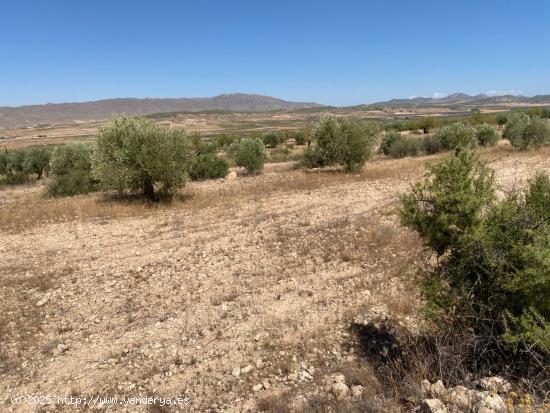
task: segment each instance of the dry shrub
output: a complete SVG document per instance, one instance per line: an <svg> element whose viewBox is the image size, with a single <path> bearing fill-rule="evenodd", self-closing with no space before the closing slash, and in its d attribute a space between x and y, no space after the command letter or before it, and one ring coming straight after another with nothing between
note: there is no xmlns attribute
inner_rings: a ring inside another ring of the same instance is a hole
<svg viewBox="0 0 550 413"><path fill-rule="evenodd" d="M406 407L411 408L418 405L422 398L420 384L425 378L433 382L441 379L446 386L464 385L473 387L473 381L480 378L497 374L520 386L522 391L530 393L535 401L541 403L547 400L550 390L549 380L550 374L550 366L544 364L542 359L533 358L533 354L523 354L510 358L495 335L482 335L475 333L466 325L451 323L429 330L425 335L413 335L397 328L389 321L385 320L377 323L355 324L351 327L358 339L361 354L371 365L376 377L382 386L385 397L397 400Z"/></svg>

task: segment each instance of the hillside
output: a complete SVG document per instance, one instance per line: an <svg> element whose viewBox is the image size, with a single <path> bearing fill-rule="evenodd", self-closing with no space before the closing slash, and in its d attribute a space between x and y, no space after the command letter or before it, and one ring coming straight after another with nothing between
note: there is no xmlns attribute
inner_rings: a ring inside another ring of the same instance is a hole
<svg viewBox="0 0 550 413"><path fill-rule="evenodd" d="M528 104L550 104L550 95L538 95L530 97L515 95L504 95L492 96L485 94L469 95L465 93L454 93L447 96L437 98L417 97L406 99L394 99L387 101L374 103L374 105L393 106L409 105L417 106L446 105L453 104L476 105L488 105L511 104L523 105Z"/></svg>
<svg viewBox="0 0 550 413"><path fill-rule="evenodd" d="M162 112L171 112L184 111L193 112L209 110L250 111L258 112L281 109L287 109L320 106L314 103L300 102L291 102L267 96L251 94L224 94L209 98L149 98L143 99L131 98L113 99L76 103L70 103L35 105L15 107L0 107L0 127L6 128L44 124L55 124L106 119L115 115L144 115Z"/></svg>

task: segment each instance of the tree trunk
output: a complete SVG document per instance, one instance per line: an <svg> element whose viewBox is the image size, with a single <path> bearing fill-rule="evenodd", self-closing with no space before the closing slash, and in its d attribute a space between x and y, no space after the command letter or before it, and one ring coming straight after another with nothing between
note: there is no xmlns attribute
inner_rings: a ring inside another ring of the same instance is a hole
<svg viewBox="0 0 550 413"><path fill-rule="evenodd" d="M156 201L154 190L154 187L151 179L149 178L148 178L144 180L144 195L146 199L152 202Z"/></svg>

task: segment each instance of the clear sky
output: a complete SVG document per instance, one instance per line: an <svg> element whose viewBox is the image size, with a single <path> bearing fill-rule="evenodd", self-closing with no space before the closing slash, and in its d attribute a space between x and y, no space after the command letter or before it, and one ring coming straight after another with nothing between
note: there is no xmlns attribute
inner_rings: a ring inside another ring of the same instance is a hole
<svg viewBox="0 0 550 413"><path fill-rule="evenodd" d="M116 97L194 97L236 92L266 94L286 99L343 105L373 102L398 97L431 96L435 93L509 91L526 95L550 93L550 0L485 0L299 1L244 1L92 0L50 1L2 0L0 4L0 105L18 105L53 102L82 101Z"/></svg>

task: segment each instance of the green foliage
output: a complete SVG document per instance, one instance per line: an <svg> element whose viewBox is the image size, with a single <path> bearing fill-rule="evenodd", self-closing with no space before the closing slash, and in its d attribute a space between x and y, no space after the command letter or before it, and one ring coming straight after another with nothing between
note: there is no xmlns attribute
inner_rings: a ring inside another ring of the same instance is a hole
<svg viewBox="0 0 550 413"><path fill-rule="evenodd" d="M194 161L189 174L191 179L196 181L199 180L213 179L224 178L228 173L229 167L226 160L211 153L205 153L197 156Z"/></svg>
<svg viewBox="0 0 550 413"><path fill-rule="evenodd" d="M51 152L45 148L31 148L25 152L25 156L23 160L23 171L27 174L36 174L39 180L43 174L48 169Z"/></svg>
<svg viewBox="0 0 550 413"><path fill-rule="evenodd" d="M88 193L96 190L98 186L97 180L93 179L91 175L91 161L92 147L79 143L64 145L55 148L51 156L49 168L49 172L52 178L49 183L46 190L47 194L54 197L69 196Z"/></svg>
<svg viewBox="0 0 550 413"><path fill-rule="evenodd" d="M417 156L422 148L422 141L417 138L408 137L410 138L403 138L399 139L392 144L389 149L389 155L393 158L397 158L412 157Z"/></svg>
<svg viewBox="0 0 550 413"><path fill-rule="evenodd" d="M261 140L256 138L246 137L232 143L228 148L228 153L238 166L244 167L247 171L249 173L260 171L263 167L266 157L265 147Z"/></svg>
<svg viewBox="0 0 550 413"><path fill-rule="evenodd" d="M401 218L403 224L416 230L430 247L440 255L444 254L451 246L455 244L464 231L479 222L482 210L494 200L494 191L492 187L492 174L485 164L470 152L464 151L455 156L447 157L443 162L429 165L427 178L424 182L415 184L409 192L401 196L402 209Z"/></svg>
<svg viewBox="0 0 550 413"><path fill-rule="evenodd" d="M517 111L509 115L507 123L503 133L503 137L511 142L512 146L522 149L526 149L531 146L538 146L550 141L550 126L546 120L539 117L531 117L526 113L522 111Z"/></svg>
<svg viewBox="0 0 550 413"><path fill-rule="evenodd" d="M26 183L30 180L27 174L21 171L14 171L16 172L11 172L7 174L6 174L4 178L0 180L0 185L21 185Z"/></svg>
<svg viewBox="0 0 550 413"><path fill-rule="evenodd" d="M531 117L542 117L543 111L542 113L542 108L538 107L530 107L529 109L528 107L527 114Z"/></svg>
<svg viewBox="0 0 550 413"><path fill-rule="evenodd" d="M159 186L162 193L170 196L174 190L183 186L194 157L193 146L187 137L184 130L164 130L148 119L119 117L114 119L99 131L96 150L93 157L93 175L99 179L104 187L115 189L121 192L128 190L134 192L143 191L144 196L150 200L156 200L155 191L155 185Z"/></svg>
<svg viewBox="0 0 550 413"><path fill-rule="evenodd" d="M476 138L479 145L484 147L496 145L499 139L498 133L494 127L486 123L480 123L476 128Z"/></svg>
<svg viewBox="0 0 550 413"><path fill-rule="evenodd" d="M216 137L216 140L219 148L226 148L237 139L237 137L228 135L221 135Z"/></svg>
<svg viewBox="0 0 550 413"><path fill-rule="evenodd" d="M6 151L1 151L0 154L0 175L5 175L8 171L8 152Z"/></svg>
<svg viewBox="0 0 550 413"><path fill-rule="evenodd" d="M275 148L276 148L279 142L279 138L277 134L274 132L266 132L268 133L263 134L262 139L263 142L266 147Z"/></svg>
<svg viewBox="0 0 550 413"><path fill-rule="evenodd" d="M466 149L475 147L477 144L476 133L476 129L468 123L458 122L444 127L438 130L435 135L441 142L444 149L454 149L459 148Z"/></svg>
<svg viewBox="0 0 550 413"><path fill-rule="evenodd" d="M373 144L379 132L378 126L372 123L344 119L340 121L339 140L338 139L339 147L339 162L343 164L345 172L352 172L360 170L364 164L371 155Z"/></svg>
<svg viewBox="0 0 550 413"><path fill-rule="evenodd" d="M295 141L296 145L304 145L306 142L306 136L307 138L309 132L306 130L303 129L296 131L293 133L293 137Z"/></svg>
<svg viewBox="0 0 550 413"><path fill-rule="evenodd" d="M513 350L520 344L522 349L535 349L540 353L550 355L550 181L548 176L540 174L533 179L525 192L513 192L500 202L494 196L492 173L478 158L467 152L461 152L459 156L446 159L441 163L430 167L427 179L402 196L401 222L417 231L428 245L441 257L438 268L426 276L423 287L428 306L440 313L460 319L480 335L496 335L501 342Z"/></svg>
<svg viewBox="0 0 550 413"><path fill-rule="evenodd" d="M0 174L5 176L0 180L0 184L7 185L16 185L23 184L29 181L29 175L35 174L39 180L48 168L50 153L46 148L35 147L30 149L20 150L15 150L10 152L6 151L0 153Z"/></svg>
<svg viewBox="0 0 550 413"><path fill-rule="evenodd" d="M63 197L89 193L95 191L98 186L98 182L91 176L90 171L75 170L67 174L56 176L50 181L45 192L52 197Z"/></svg>
<svg viewBox="0 0 550 413"><path fill-rule="evenodd" d="M322 150L317 146L313 146L315 147L310 147L305 150L303 156L302 160L301 165L306 168L318 168L322 167L327 166L327 161L326 163Z"/></svg>
<svg viewBox="0 0 550 413"><path fill-rule="evenodd" d="M384 130L387 131L394 131L401 132L407 130L407 123L403 120L396 120L391 122L384 125Z"/></svg>
<svg viewBox="0 0 550 413"><path fill-rule="evenodd" d="M430 135L431 136L427 136L422 139L422 145L423 151L427 154L434 154L442 151L443 150L443 146L440 139L436 136Z"/></svg>
<svg viewBox="0 0 550 413"><path fill-rule="evenodd" d="M315 138L317 142L317 149L314 151L308 151L304 165L317 163L322 165L343 164L345 172L350 172L359 170L370 156L373 144L379 132L378 126L373 123L343 119L339 120L333 117L329 117L320 121L315 131Z"/></svg>
<svg viewBox="0 0 550 413"><path fill-rule="evenodd" d="M91 171L91 159L92 147L81 143L76 143L72 144L62 145L55 148L52 154L49 167L50 173L53 176L67 175L76 170L79 171Z"/></svg>
<svg viewBox="0 0 550 413"><path fill-rule="evenodd" d="M399 132L395 131L392 131L385 133L382 139L380 146L379 151L385 155L389 155L391 146L397 141L400 140L404 140L403 136Z"/></svg>
<svg viewBox="0 0 550 413"><path fill-rule="evenodd" d="M507 122L507 115L503 113L498 113L500 114L496 115L496 122L500 128L501 127L504 126Z"/></svg>
<svg viewBox="0 0 550 413"><path fill-rule="evenodd" d="M423 117L418 119L417 121L417 125L416 129L418 129L422 130L424 134L426 134L430 132L436 125L436 120L432 117L427 116L429 117Z"/></svg>
<svg viewBox="0 0 550 413"><path fill-rule="evenodd" d="M190 139L194 147L194 151L196 155L211 154L216 154L218 150L218 141L200 137L198 136L194 136Z"/></svg>
<svg viewBox="0 0 550 413"><path fill-rule="evenodd" d="M340 154L339 152L340 146L339 137L340 139L340 127L338 122L335 117L328 117L321 120L318 124L315 130L314 136L325 164L328 165L338 163Z"/></svg>
<svg viewBox="0 0 550 413"><path fill-rule="evenodd" d="M8 173L24 172L24 168L25 152L24 150L16 150L14 151L8 152L7 157L7 167Z"/></svg>

